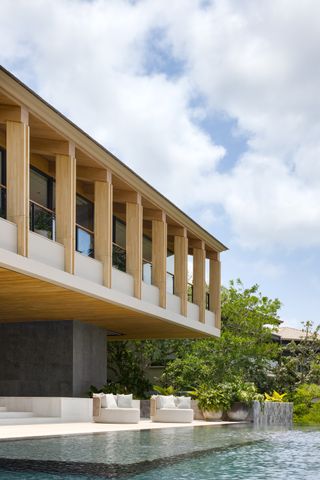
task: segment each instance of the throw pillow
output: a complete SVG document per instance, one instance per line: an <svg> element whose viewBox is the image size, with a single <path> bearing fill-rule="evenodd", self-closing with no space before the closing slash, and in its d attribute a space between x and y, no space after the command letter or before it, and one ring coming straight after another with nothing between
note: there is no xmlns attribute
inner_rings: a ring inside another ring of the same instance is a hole
<svg viewBox="0 0 320 480"><path fill-rule="evenodd" d="M156 399L156 408L159 409L163 408L164 398L165 400L166 396L160 395L156 395L152 397Z"/></svg>
<svg viewBox="0 0 320 480"><path fill-rule="evenodd" d="M115 395L111 394L107 394L105 395L106 399L106 408L118 408Z"/></svg>
<svg viewBox="0 0 320 480"><path fill-rule="evenodd" d="M123 394L118 394L117 396L117 400L118 408L132 408L132 394L125 395Z"/></svg>
<svg viewBox="0 0 320 480"><path fill-rule="evenodd" d="M187 397L181 396L182 397L177 397L176 400L177 407L180 409L191 409L191 397Z"/></svg>
<svg viewBox="0 0 320 480"><path fill-rule="evenodd" d="M169 409L173 409L177 408L175 402L175 397L172 395L168 396L164 396L163 399L163 406L161 408Z"/></svg>

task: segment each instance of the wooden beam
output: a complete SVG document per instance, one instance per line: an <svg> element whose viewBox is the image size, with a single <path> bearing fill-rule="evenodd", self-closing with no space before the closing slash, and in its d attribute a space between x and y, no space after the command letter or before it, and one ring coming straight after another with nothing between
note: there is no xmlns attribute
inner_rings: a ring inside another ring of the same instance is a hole
<svg viewBox="0 0 320 480"><path fill-rule="evenodd" d="M131 274L134 279L134 296L141 299L142 277L142 236L143 208L141 203L128 203L126 205L126 267L127 273Z"/></svg>
<svg viewBox="0 0 320 480"><path fill-rule="evenodd" d="M105 182L95 181L94 210L94 234L95 232L94 244L95 258L103 263L103 280L106 287L111 288L112 262L112 217L113 213L112 204L113 203L112 196L113 185L109 182Z"/></svg>
<svg viewBox="0 0 320 480"><path fill-rule="evenodd" d="M70 155L57 155L56 158L56 238L58 242L64 245L65 261L65 271L72 274L74 273L75 241L75 222L76 188L76 158Z"/></svg>
<svg viewBox="0 0 320 480"><path fill-rule="evenodd" d="M174 238L174 294L180 297L181 303L181 314L187 317L187 294L188 272L188 238L185 236L180 236L176 235Z"/></svg>
<svg viewBox="0 0 320 480"><path fill-rule="evenodd" d="M39 138L31 137L30 144L31 153L35 153L45 155L51 155L55 156L58 155L75 156L75 147L74 143L67 141L60 141L49 139L43 138Z"/></svg>
<svg viewBox="0 0 320 480"><path fill-rule="evenodd" d="M89 167L77 166L77 179L86 182L94 182L98 181L103 182L107 182L111 183L112 179L112 175L110 171L104 169L96 168Z"/></svg>
<svg viewBox="0 0 320 480"><path fill-rule="evenodd" d="M195 248L205 250L205 242L203 240L195 239L190 239L189 237L189 241L188 244L189 248Z"/></svg>
<svg viewBox="0 0 320 480"><path fill-rule="evenodd" d="M24 256L28 256L29 219L29 169L30 161L29 138L29 126L23 123L8 121L6 129L7 159L7 219L17 225L17 253Z"/></svg>
<svg viewBox="0 0 320 480"><path fill-rule="evenodd" d="M218 259L210 258L210 270L209 287L210 303L209 307L211 311L215 314L215 324L216 328L221 329L221 265L219 255L218 253Z"/></svg>
<svg viewBox="0 0 320 480"><path fill-rule="evenodd" d="M159 304L162 308L166 308L166 270L167 248L167 225L165 220L153 220L152 223L152 284L159 288Z"/></svg>
<svg viewBox="0 0 320 480"><path fill-rule="evenodd" d="M205 322L205 268L205 264L206 254L204 248L194 248L193 251L193 302L199 306L199 321L203 323Z"/></svg>
<svg viewBox="0 0 320 480"><path fill-rule="evenodd" d="M156 220L162 222L166 222L166 214L161 210L154 209L144 208L143 212L144 220L152 220L150 221Z"/></svg>
<svg viewBox="0 0 320 480"><path fill-rule="evenodd" d="M0 105L0 123L4 123L5 125L7 121L16 122L20 122L26 124L28 124L29 119L29 115L28 111L25 107L6 105Z"/></svg>
<svg viewBox="0 0 320 480"><path fill-rule="evenodd" d="M172 225L168 225L168 235L177 236L179 236L187 238L187 229L184 227L176 226Z"/></svg>
<svg viewBox="0 0 320 480"><path fill-rule="evenodd" d="M127 203L127 202L141 205L141 195L135 191L119 190L114 189L113 196L113 201L116 203Z"/></svg>

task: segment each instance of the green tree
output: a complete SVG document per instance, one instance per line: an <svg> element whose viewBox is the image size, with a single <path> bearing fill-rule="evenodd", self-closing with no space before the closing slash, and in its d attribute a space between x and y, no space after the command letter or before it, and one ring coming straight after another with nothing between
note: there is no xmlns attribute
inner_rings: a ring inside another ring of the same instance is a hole
<svg viewBox="0 0 320 480"><path fill-rule="evenodd" d="M272 367L279 354L279 346L272 341L272 332L281 324L277 313L281 305L279 299L270 299L260 293L258 284L246 289L240 280L230 282L229 288L222 288L222 330L220 339L206 339L194 341L189 347L187 352L180 352L176 359L169 363L162 378L164 384L172 384L175 388L183 390L192 386L196 387L204 383L211 385L233 380L240 377L245 381L254 382L261 391L273 389Z"/></svg>
<svg viewBox="0 0 320 480"><path fill-rule="evenodd" d="M291 393L299 386L303 384L320 384L320 326L314 328L312 322L308 321L302 324L303 336L299 342L292 341L281 349L277 366L274 370L275 377L280 389L284 390Z"/></svg>

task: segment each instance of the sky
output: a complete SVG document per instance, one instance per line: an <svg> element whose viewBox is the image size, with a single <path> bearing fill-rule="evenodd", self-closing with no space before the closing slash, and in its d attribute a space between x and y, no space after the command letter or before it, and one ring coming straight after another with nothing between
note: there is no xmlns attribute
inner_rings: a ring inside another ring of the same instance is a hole
<svg viewBox="0 0 320 480"><path fill-rule="evenodd" d="M317 326L320 322L320 40L320 2L316 0L206 0L1 0L0 31L0 63L102 144L226 245L230 250L222 254L222 279L225 286L231 279L241 278L246 287L258 283L263 294L282 301L280 316L284 324L299 328L302 321L311 320Z"/></svg>

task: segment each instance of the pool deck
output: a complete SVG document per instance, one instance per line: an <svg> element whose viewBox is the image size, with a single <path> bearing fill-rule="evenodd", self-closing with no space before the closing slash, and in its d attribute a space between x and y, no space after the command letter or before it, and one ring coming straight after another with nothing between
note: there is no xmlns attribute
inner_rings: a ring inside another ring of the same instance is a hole
<svg viewBox="0 0 320 480"><path fill-rule="evenodd" d="M74 435L93 434L120 431L129 431L176 428L185 428L207 426L215 427L225 425L243 424L248 422L235 422L221 421L211 422L200 420L195 420L191 423L154 423L147 419L143 419L137 424L109 424L85 422L73 423L36 424L16 425L4 425L0 426L0 440L31 438L36 438L52 436L61 436Z"/></svg>

